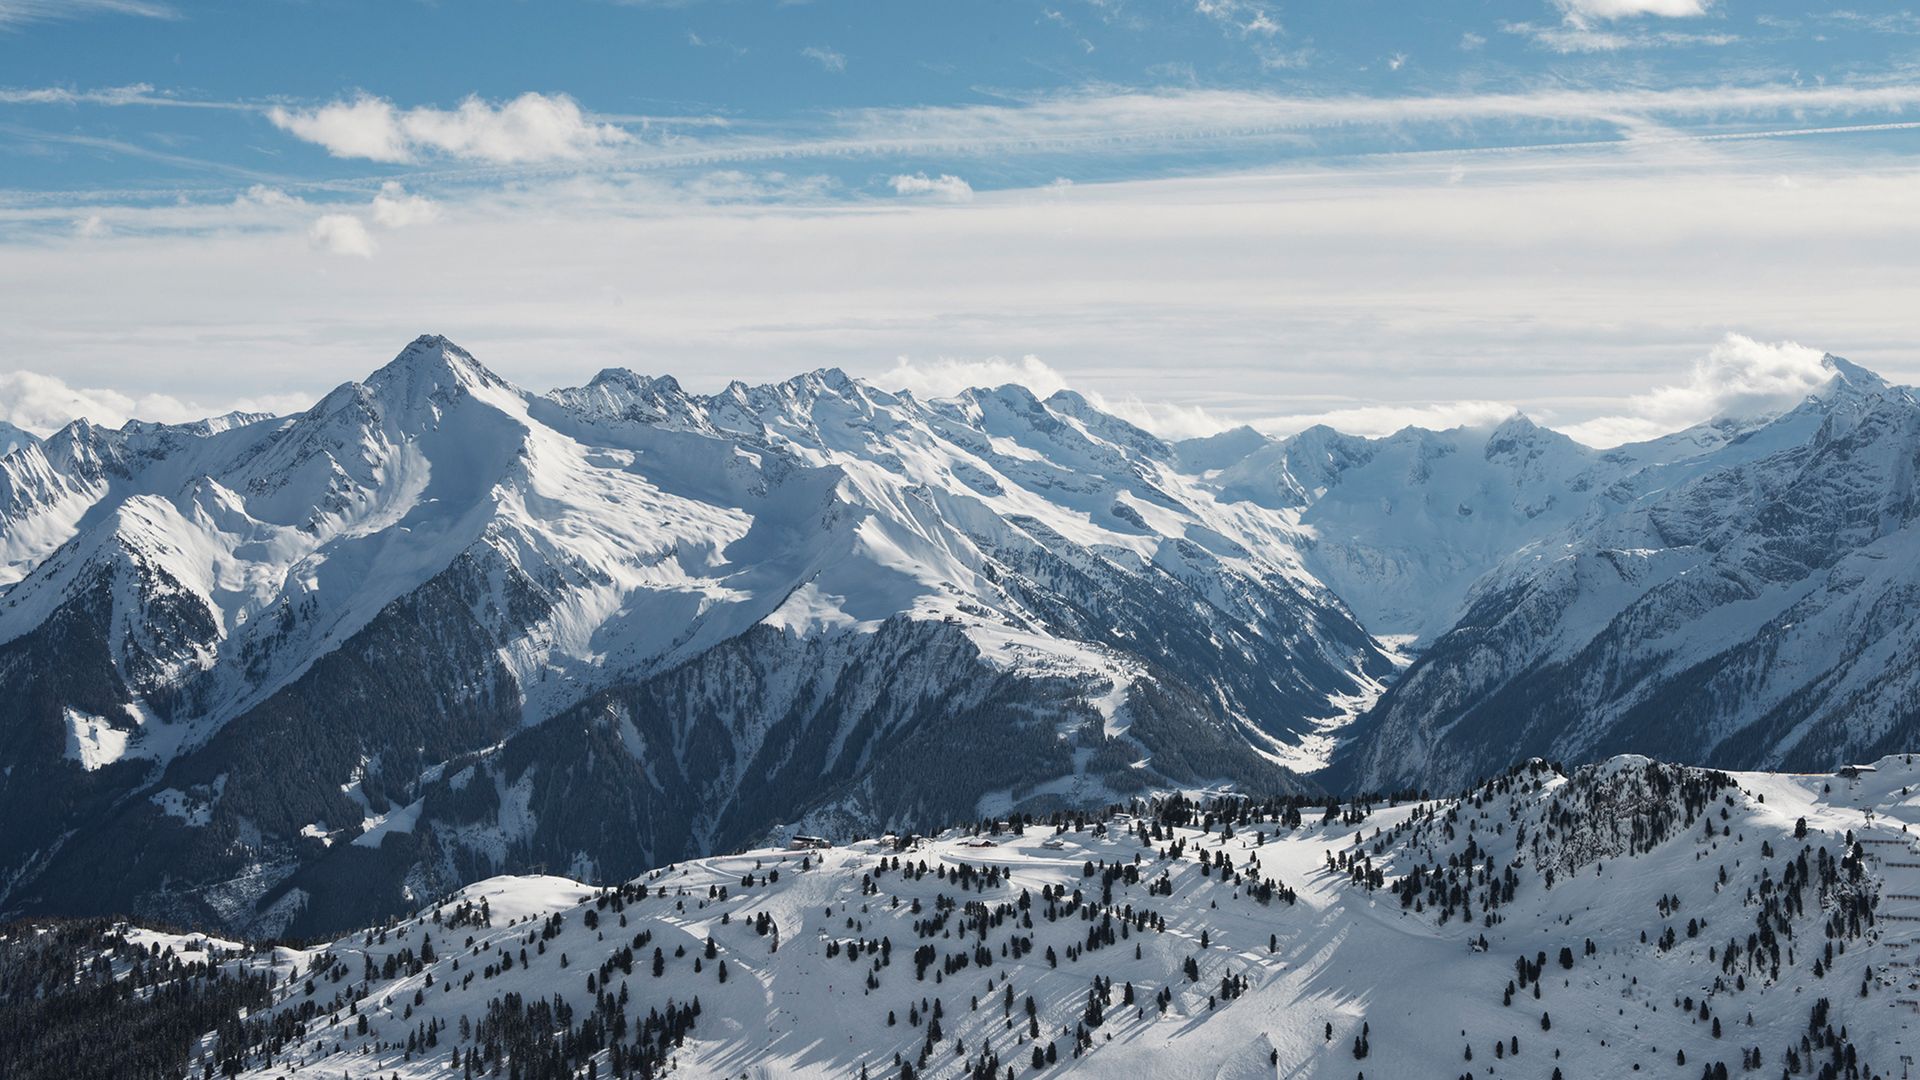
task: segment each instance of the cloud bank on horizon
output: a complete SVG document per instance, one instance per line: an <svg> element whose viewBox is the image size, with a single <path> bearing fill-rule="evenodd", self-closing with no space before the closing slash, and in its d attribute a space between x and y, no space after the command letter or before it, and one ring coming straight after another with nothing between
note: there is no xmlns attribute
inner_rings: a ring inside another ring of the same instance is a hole
<svg viewBox="0 0 1920 1080"><path fill-rule="evenodd" d="M1507 0L1387 22L1345 9L1213 0L1184 7L1113 0L869 11L849 20L818 6L518 4L215 7L183 2L0 0L0 289L10 300L0 324L0 417L38 431L82 410L99 422L306 400L365 370L422 326L444 328L522 386L559 386L611 365L677 373L693 387L831 366L926 393L972 381L1067 387L1171 438L1247 423L1276 434L1320 421L1360 433L1497 421L1517 409L1595 445L1647 438L1719 415L1763 412L1800 397L1826 376L1810 340L1905 383L1920 375L1920 347L1904 314L1920 305L1910 254L1920 242L1920 98L1914 26L1870 13L1757 0ZM239 45L265 36L293 43L262 67Z"/></svg>
<svg viewBox="0 0 1920 1080"><path fill-rule="evenodd" d="M1786 411L1824 387L1836 374L1821 351L1792 342L1762 343L1731 331L1695 362L1684 381L1656 387L1627 399L1625 412L1560 426L1568 436L1598 448L1651 439L1712 420L1762 418ZM1284 437L1319 424L1357 435L1381 437L1409 427L1433 429L1492 426L1524 411L1512 403L1464 400L1415 405L1380 405L1340 408L1321 412L1231 419L1200 407L1113 397L1092 389L1084 392L1094 406L1169 440L1203 437L1247 426L1271 437ZM180 423L233 412L288 414L310 407L314 397L297 393L239 399L215 407L156 393L138 397L108 388L75 388L55 376L18 370L0 374L0 422L44 438L77 418L116 427L133 420ZM882 389L910 392L924 399L952 398L969 389L1019 384L1042 398L1075 388L1064 375L1034 355L1017 359L898 358L894 366L870 379Z"/></svg>

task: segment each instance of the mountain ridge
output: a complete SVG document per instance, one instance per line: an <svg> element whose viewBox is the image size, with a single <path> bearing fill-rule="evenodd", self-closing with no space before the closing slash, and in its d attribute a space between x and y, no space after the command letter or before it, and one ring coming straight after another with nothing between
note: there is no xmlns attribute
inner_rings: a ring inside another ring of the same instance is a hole
<svg viewBox="0 0 1920 1080"><path fill-rule="evenodd" d="M1365 438L1318 427L1281 440L1246 431L1172 444L1066 390L1043 399L1017 384L924 401L828 369L695 395L673 378L606 368L585 385L536 394L511 385L443 336L422 335L364 381L344 383L301 414L105 429L82 422L0 458L0 543L12 581L0 583L0 669L33 691L0 706L0 809L27 824L0 842L0 910L127 909L252 932L310 931L376 918L483 874L564 865L598 878L755 842L783 827L842 834L1122 798L1140 791L1228 786L1254 792L1423 788L1500 770L1518 753L1574 760L1643 749L1724 765L1824 764L1899 745L1915 728L1904 665L1808 664L1762 679L1778 623L1731 617L1738 595L1774 595L1863 656L1893 656L1920 632L1897 614L1919 587L1902 572L1917 431L1913 396L1836 357L1831 381L1792 410L1600 451L1516 414L1494 424ZM614 804L632 836L613 838L585 807ZM1698 642L1688 664L1655 655L1675 634ZM1840 568L1859 583L1815 588L1809 575ZM1698 565L1727 584L1702 593L1684 573ZM1704 663L1750 672L1735 694Z"/></svg>
<svg viewBox="0 0 1920 1080"><path fill-rule="evenodd" d="M1096 797L1151 784L1233 781L1259 791L1300 787L1269 747L1331 714L1331 699L1366 693L1391 665L1339 602L1296 566L1281 517L1218 505L1167 465L1167 445L1066 395L1044 402L1017 386L927 404L827 371L695 397L672 381L603 374L586 388L537 396L509 385L442 337L423 336L364 382L344 384L301 415L238 424L69 431L67 442L108 451L63 474L62 498L20 499L21 514L61 542L0 595L0 667L23 673L63 626L89 639L86 695L35 676L51 693L15 703L0 727L19 734L0 799L36 821L0 853L0 906L61 905L102 859L120 866L105 893L116 906L249 927L341 918L316 909L318 865L383 881L383 904L466 877L475 858L499 869L546 860L606 864L615 849L534 850L579 830L547 830L514 801L570 784L756 785L787 793L744 816L710 793L652 847L620 852L623 868L694 853L694 843L739 844L779 822L814 812L885 825L884 815L953 815L1010 784L981 772L959 787L932 783L933 761L898 761L944 801L888 796L859 771L918 724L976 724L973 746L1010 739L1055 771L1015 784L1014 798ZM938 708L883 694L858 752L819 709L831 687L793 697L791 671L702 660L753 630L769 656L806 641L846 639L901 679L936 640L950 657ZM650 733L651 746L700 737L740 753L702 753L671 781L654 755L636 772L605 755L599 716L563 739L541 725L687 672L746 685L699 684L694 711ZM453 761L519 741L547 745L551 758L491 775L495 798L477 811L444 781ZM905 651L869 644L901 619L935 628ZM778 701L777 752L754 750ZM803 749L824 773L794 774L783 757ZM203 868L186 891L167 883L179 863ZM152 855L105 854L136 837ZM205 899L221 880L239 900ZM374 857L352 841L378 831ZM280 790L296 767L306 792Z"/></svg>

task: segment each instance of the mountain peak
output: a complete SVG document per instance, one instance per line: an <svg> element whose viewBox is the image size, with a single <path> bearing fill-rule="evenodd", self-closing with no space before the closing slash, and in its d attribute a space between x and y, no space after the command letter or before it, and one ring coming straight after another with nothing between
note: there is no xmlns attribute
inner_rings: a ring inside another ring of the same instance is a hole
<svg viewBox="0 0 1920 1080"><path fill-rule="evenodd" d="M1877 374L1834 354L1829 353L1822 356L1822 366L1834 372L1834 379L1820 392L1829 394L1839 390L1850 390L1867 394L1877 393L1887 388L1889 384Z"/></svg>
<svg viewBox="0 0 1920 1080"><path fill-rule="evenodd" d="M1515 410L1493 427L1494 437L1526 435L1541 430L1540 426L1522 411Z"/></svg>
<svg viewBox="0 0 1920 1080"><path fill-rule="evenodd" d="M852 386L854 381L844 370L838 367L817 368L811 375L822 384L837 390L844 390Z"/></svg>
<svg viewBox="0 0 1920 1080"><path fill-rule="evenodd" d="M784 397L788 399L809 401L824 397L853 397L859 394L859 383L838 367L826 367L811 370L791 377L781 382L758 385L743 385L746 400L765 403L772 398Z"/></svg>
<svg viewBox="0 0 1920 1080"><path fill-rule="evenodd" d="M442 335L420 335L391 361L368 378L366 385L376 391L394 387L409 397L441 391L452 391L486 386L505 387L506 383L458 345Z"/></svg>
<svg viewBox="0 0 1920 1080"><path fill-rule="evenodd" d="M635 393L651 391L667 394L678 394L683 391L676 379L670 375L651 376L642 374L627 368L606 368L598 372L588 383L589 387L614 390L622 390Z"/></svg>

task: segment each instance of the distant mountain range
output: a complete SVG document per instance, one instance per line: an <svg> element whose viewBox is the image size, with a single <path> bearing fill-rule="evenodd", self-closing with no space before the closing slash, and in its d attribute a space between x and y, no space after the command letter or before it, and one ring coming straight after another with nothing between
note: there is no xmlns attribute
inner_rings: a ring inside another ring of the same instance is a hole
<svg viewBox="0 0 1920 1080"><path fill-rule="evenodd" d="M845 835L1108 802L1150 790L1227 786L1258 795L1456 786L1533 754L1583 761L1626 749L1728 766L1825 766L1905 745L1917 720L1914 472L1920 411L1912 395L1834 357L1827 388L1780 417L1712 423L1653 442L1596 452L1517 416L1497 426L1359 439L1319 427L1279 441L1248 430L1170 444L1064 391L1043 400L1015 385L926 402L829 371L703 396L624 370L542 396L511 386L444 338L422 337L364 382L341 386L298 417L232 415L185 425L70 426L43 440L20 432L0 469L0 747L0 912L127 912L250 933L316 933L374 921L487 875L544 870L597 881L795 831Z"/></svg>

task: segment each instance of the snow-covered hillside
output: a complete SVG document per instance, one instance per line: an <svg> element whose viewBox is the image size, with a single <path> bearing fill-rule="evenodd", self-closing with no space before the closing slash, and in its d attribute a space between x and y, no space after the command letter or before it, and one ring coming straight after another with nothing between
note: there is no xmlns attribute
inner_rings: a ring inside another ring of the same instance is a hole
<svg viewBox="0 0 1920 1080"><path fill-rule="evenodd" d="M1322 808L1285 802L1160 800L1097 813L955 831L927 840L865 840L819 850L770 849L679 863L603 889L552 876L479 881L402 919L307 949L225 950L153 935L102 933L91 979L125 978L130 955L147 978L181 954L234 974L272 971L277 983L245 1015L181 1049L183 1068L268 1076L620 1075L779 1076L1555 1077L1897 1076L1920 1006L1912 964L1920 907L1920 767L1899 756L1858 777L1707 772L1626 756L1564 774L1535 761L1454 799Z"/></svg>

